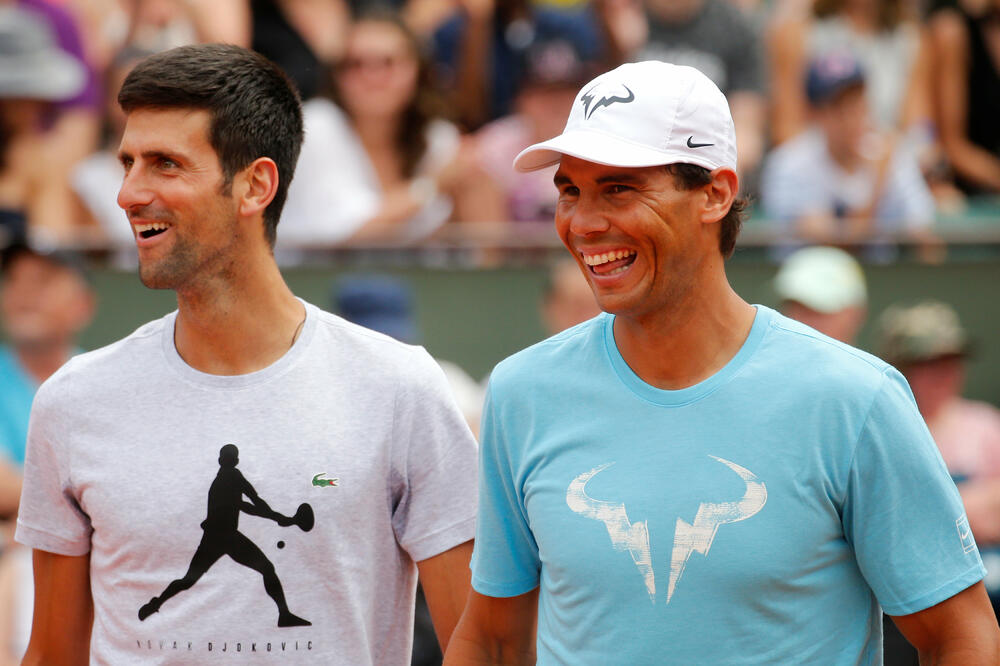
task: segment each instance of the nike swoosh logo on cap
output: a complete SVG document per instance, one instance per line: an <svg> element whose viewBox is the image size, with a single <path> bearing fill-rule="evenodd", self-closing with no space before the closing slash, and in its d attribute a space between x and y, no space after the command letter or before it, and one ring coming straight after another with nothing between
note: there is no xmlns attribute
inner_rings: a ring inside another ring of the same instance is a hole
<svg viewBox="0 0 1000 666"><path fill-rule="evenodd" d="M711 146L715 144L711 143L692 143L693 136L689 136L686 143L687 147L692 148L697 148Z"/></svg>

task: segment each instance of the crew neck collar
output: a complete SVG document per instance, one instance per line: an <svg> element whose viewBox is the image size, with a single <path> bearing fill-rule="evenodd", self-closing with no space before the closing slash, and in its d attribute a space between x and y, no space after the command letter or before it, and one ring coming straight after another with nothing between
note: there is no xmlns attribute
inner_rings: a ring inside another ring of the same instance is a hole
<svg viewBox="0 0 1000 666"><path fill-rule="evenodd" d="M284 354L270 365L257 371L238 375L219 375L203 372L188 365L179 354L174 343L174 332L176 323L177 311L171 313L165 317L162 333L162 348L168 365L186 381L209 388L220 389L239 389L270 380L291 368L306 351L316 330L319 309L299 298L305 309L305 320L298 338Z"/></svg>
<svg viewBox="0 0 1000 666"><path fill-rule="evenodd" d="M693 403L713 393L728 382L741 370L757 349L771 320L773 311L766 307L755 305L756 312L751 329L746 339L738 351L721 369L711 376L689 387L675 390L660 389L645 382L630 368L622 356L615 341L613 329L615 317L611 315L605 317L604 326L604 340L607 353L612 366L617 376L627 389L644 400L661 406L678 407Z"/></svg>

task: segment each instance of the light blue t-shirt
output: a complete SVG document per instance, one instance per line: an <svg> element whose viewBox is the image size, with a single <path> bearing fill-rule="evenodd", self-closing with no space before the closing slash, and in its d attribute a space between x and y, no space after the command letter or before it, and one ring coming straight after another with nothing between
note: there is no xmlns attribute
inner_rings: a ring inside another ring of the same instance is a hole
<svg viewBox="0 0 1000 666"><path fill-rule="evenodd" d="M538 664L681 664L881 663L881 605L889 615L909 614L938 603L980 580L985 573L958 495L901 374L877 358L834 341L759 305L753 328L738 354L713 377L684 390L664 391L644 383L624 362L613 339L613 316L602 315L504 360L494 371L483 418L479 517L472 569L475 590L498 598L523 594L539 586Z"/></svg>
<svg viewBox="0 0 1000 666"><path fill-rule="evenodd" d="M31 406L38 384L25 371L9 347L0 345L0 454L19 466L23 465L25 452L28 425Z"/></svg>

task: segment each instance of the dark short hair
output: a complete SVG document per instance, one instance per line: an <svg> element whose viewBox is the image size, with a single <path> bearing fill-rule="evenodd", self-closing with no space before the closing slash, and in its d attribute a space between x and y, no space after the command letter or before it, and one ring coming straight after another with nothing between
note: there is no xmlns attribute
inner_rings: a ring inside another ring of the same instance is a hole
<svg viewBox="0 0 1000 666"><path fill-rule="evenodd" d="M736 241L742 227L748 202L745 197L737 196L726 215L720 221L719 248L724 258L729 259L734 252ZM676 182L681 189L691 190L711 184L711 172L703 167L685 163L676 163L663 166L665 170L674 177Z"/></svg>
<svg viewBox="0 0 1000 666"><path fill-rule="evenodd" d="M176 48L145 58L129 73L118 95L118 102L126 113L145 108L164 109L191 108L210 112L209 142L218 156L225 180L224 187L228 189L235 174L260 157L269 157L277 165L279 180L276 195L263 214L265 236L273 248L277 225L295 169L303 138L303 124L300 96L290 80L276 65L261 55L235 45L217 44L201 44Z"/></svg>

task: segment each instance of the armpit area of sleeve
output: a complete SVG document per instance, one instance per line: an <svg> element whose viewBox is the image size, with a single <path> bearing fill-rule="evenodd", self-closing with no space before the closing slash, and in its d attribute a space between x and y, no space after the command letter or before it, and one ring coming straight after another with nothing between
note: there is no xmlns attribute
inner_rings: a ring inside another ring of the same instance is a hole
<svg viewBox="0 0 1000 666"><path fill-rule="evenodd" d="M14 539L20 543L31 548L68 556L79 556L87 554L90 550L90 543L89 536L84 540L72 540L40 530L31 527L25 524L18 519Z"/></svg>
<svg viewBox="0 0 1000 666"><path fill-rule="evenodd" d="M900 616L907 615L927 609L948 599L983 579L986 574L985 567L980 563L934 590L919 597L901 602L885 602L879 600L884 612L892 616Z"/></svg>
<svg viewBox="0 0 1000 666"><path fill-rule="evenodd" d="M475 516L471 516L451 526L419 539L407 546L407 551L416 563L435 556L473 539L475 535Z"/></svg>

